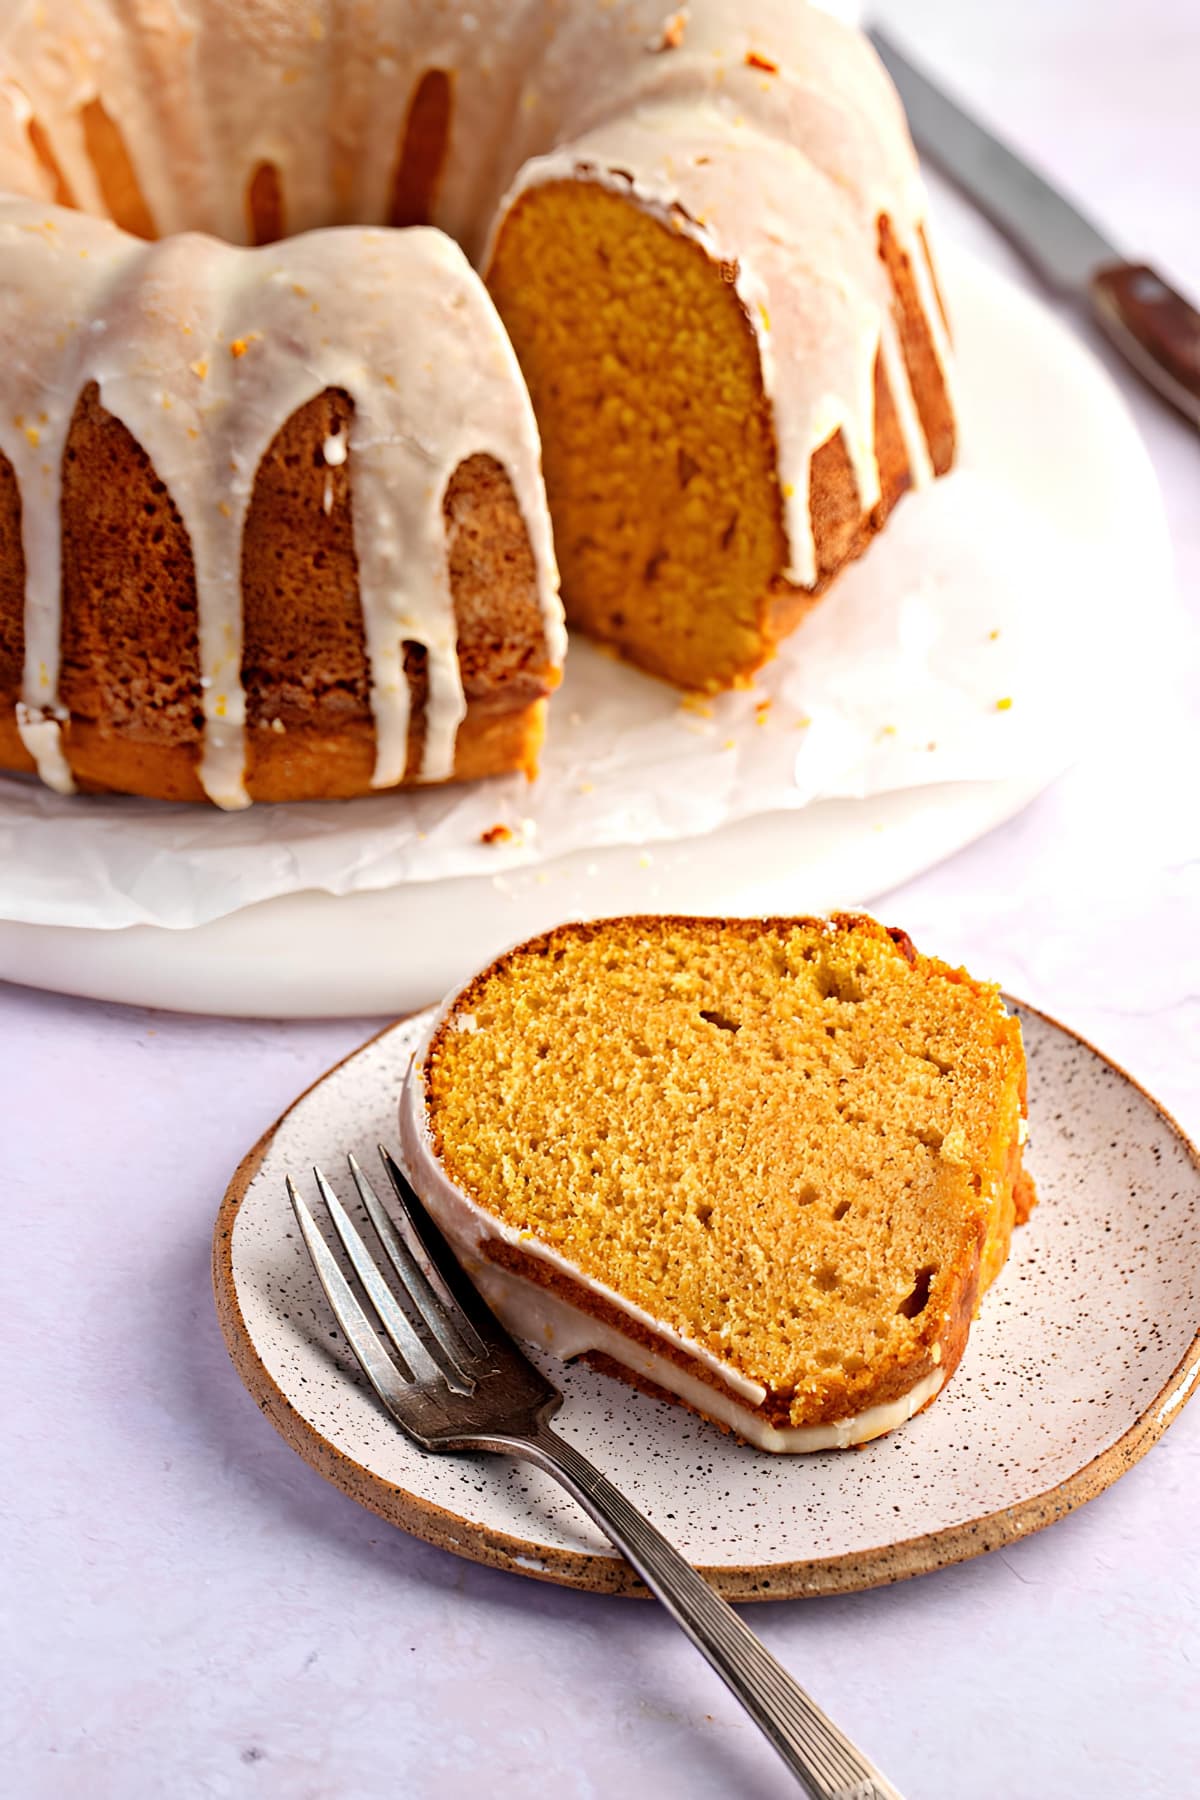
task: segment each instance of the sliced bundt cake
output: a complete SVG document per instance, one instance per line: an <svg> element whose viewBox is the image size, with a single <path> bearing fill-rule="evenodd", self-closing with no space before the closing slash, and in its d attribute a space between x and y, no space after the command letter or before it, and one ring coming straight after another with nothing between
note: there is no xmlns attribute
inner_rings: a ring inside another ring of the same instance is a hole
<svg viewBox="0 0 1200 1800"><path fill-rule="evenodd" d="M333 797L533 766L565 646L558 567L569 621L679 686L714 690L745 680L883 525L902 493L950 467L956 446L946 331L924 231L924 194L898 97L865 38L800 0L699 0L679 9L657 0L477 0L468 8L403 0L209 1L11 0L0 12L0 766L37 773L49 784L218 803Z"/></svg>
<svg viewBox="0 0 1200 1800"><path fill-rule="evenodd" d="M1033 1201L1022 1167L1025 1066L1020 1031L995 988L917 952L905 934L847 914L833 919L718 920L641 917L561 927L502 956L441 1010L409 1073L402 1112L403 1144L412 1179L497 1310L520 1335L672 1395L767 1450L806 1450L861 1442L893 1428L931 1401L956 1370L980 1295L1004 1262L1013 1225Z"/></svg>

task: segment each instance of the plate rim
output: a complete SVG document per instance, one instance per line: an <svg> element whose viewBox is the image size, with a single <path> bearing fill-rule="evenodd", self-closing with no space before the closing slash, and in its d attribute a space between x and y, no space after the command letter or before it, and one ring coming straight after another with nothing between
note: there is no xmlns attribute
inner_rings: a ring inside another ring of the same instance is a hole
<svg viewBox="0 0 1200 1800"><path fill-rule="evenodd" d="M281 1113L240 1160L222 1199L213 1231L212 1278L217 1317L233 1366L249 1394L289 1447L325 1479L368 1510L412 1536L480 1564L576 1590L646 1598L650 1592L618 1554L563 1550L477 1523L387 1480L337 1447L297 1410L262 1362L242 1310L233 1267L233 1236L239 1208L267 1153L291 1114L333 1075L417 1014L410 1012L390 1021L316 1077ZM932 1572L1002 1548L1046 1527L1098 1496L1145 1456L1178 1416L1200 1383L1200 1323L1198 1319L1189 1345L1156 1394L1114 1443L1054 1486L986 1515L887 1544L830 1556L761 1564L695 1566L725 1599L738 1603L860 1592ZM1179 1143L1200 1176L1200 1149L1171 1113L1141 1082L1084 1036L1043 1010L1006 993L1005 1001L1072 1039L1130 1085L1151 1107Z"/></svg>

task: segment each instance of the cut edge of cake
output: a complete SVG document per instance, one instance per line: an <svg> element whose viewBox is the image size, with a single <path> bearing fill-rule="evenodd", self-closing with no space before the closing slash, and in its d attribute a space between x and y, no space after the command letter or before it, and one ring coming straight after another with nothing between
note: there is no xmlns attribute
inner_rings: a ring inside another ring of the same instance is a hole
<svg viewBox="0 0 1200 1800"><path fill-rule="evenodd" d="M1021 1158L1027 1135L1025 1069L1019 1024L1008 1014L997 988L917 952L905 932L888 929L863 915L839 914L829 919L691 919L665 916L627 917L562 926L511 948L446 1000L426 1028L406 1074L400 1109L402 1155L411 1180L489 1304L516 1335L567 1360L581 1359L660 1398L673 1399L764 1451L803 1452L863 1444L896 1428L930 1404L946 1386L961 1359L981 1296L1004 1264L1014 1224L1026 1220L1035 1198ZM913 1354L899 1362L882 1361L852 1406L826 1403L817 1417L796 1419L796 1393L772 1387L664 1320L528 1231L511 1226L449 1176L430 1114L430 1067L449 1035L474 1033L474 1008L488 983L523 957L556 953L564 945L616 931L657 933L665 929L763 934L808 931L834 942L856 935L887 946L918 976L955 982L986 1007L1006 1040L1015 1116L1003 1142L1003 1174L979 1195L953 1271L938 1274L939 1311L930 1308Z"/></svg>

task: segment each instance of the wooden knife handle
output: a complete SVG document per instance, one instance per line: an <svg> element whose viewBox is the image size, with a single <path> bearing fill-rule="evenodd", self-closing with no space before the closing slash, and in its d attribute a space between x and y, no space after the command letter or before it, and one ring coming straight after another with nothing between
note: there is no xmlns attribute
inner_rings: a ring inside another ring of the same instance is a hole
<svg viewBox="0 0 1200 1800"><path fill-rule="evenodd" d="M1185 416L1200 427L1200 313L1149 266L1120 263L1100 270L1091 281L1091 297L1097 318L1112 340L1144 377Z"/></svg>

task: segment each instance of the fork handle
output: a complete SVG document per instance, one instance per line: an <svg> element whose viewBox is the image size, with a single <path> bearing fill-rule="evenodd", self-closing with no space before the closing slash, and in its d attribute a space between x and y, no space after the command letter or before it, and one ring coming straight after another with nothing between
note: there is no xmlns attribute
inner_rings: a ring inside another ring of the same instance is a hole
<svg viewBox="0 0 1200 1800"><path fill-rule="evenodd" d="M577 1501L641 1577L728 1686L814 1800L903 1800L899 1793L846 1738L736 1614L658 1530L583 1455L542 1421L531 1435L491 1440L487 1446L526 1458L559 1482Z"/></svg>

